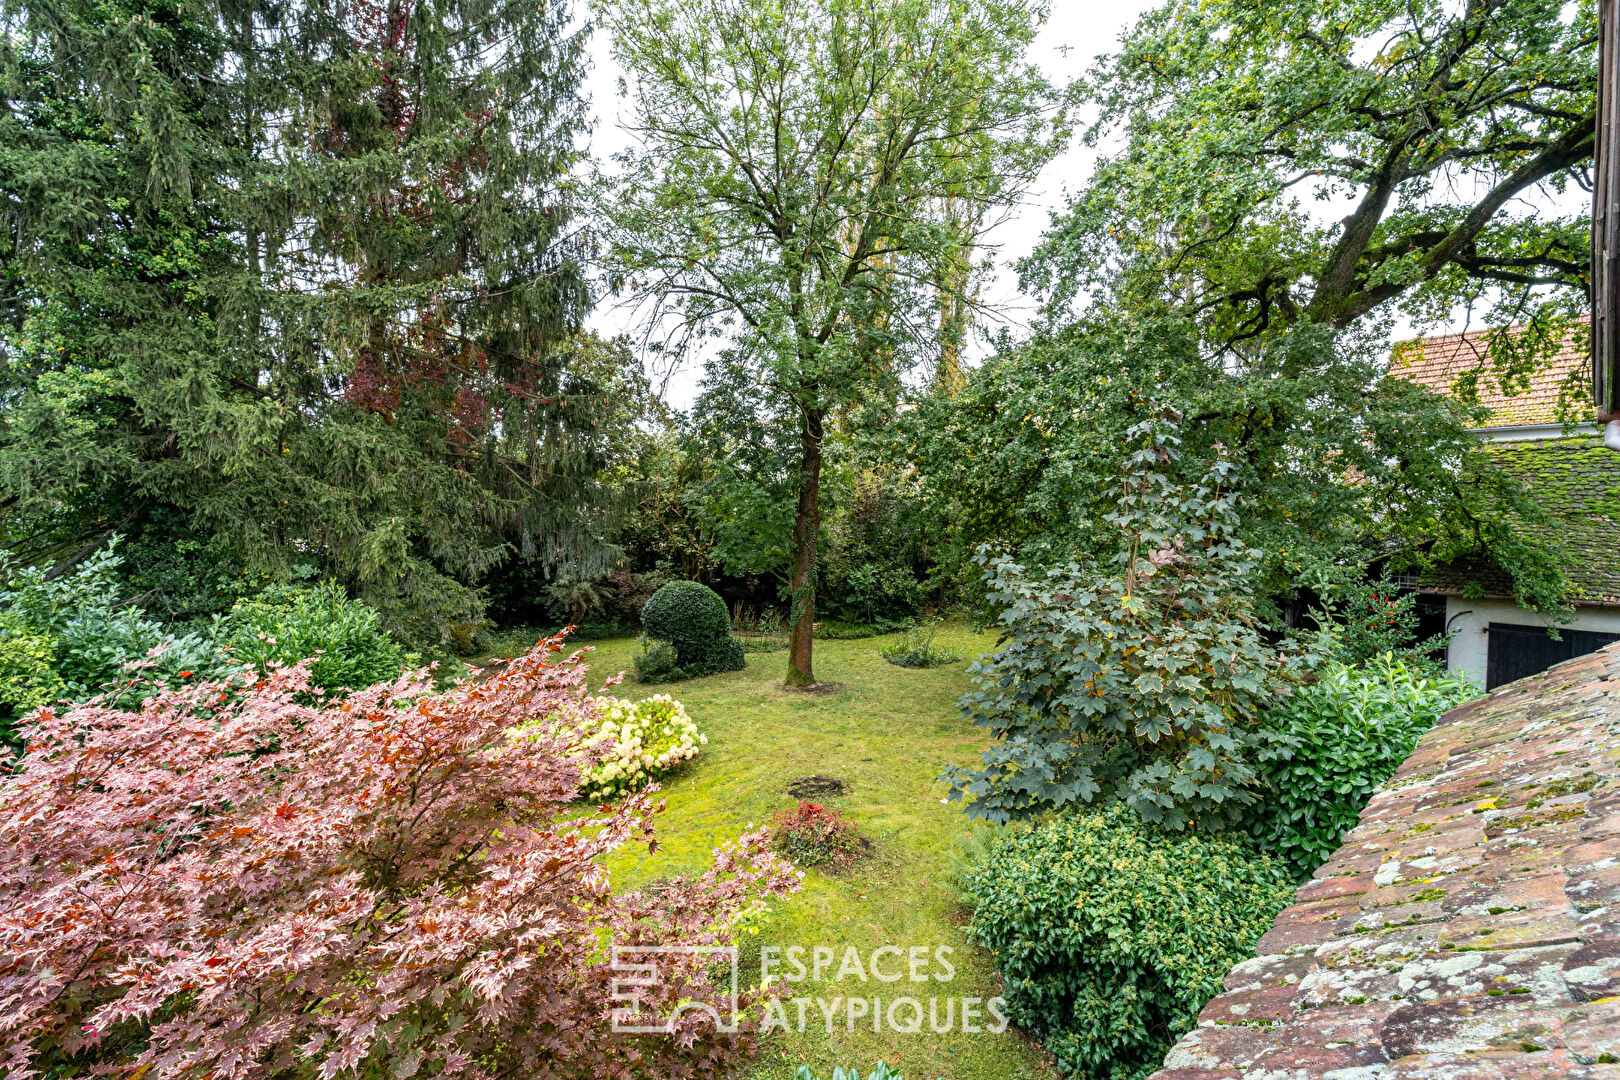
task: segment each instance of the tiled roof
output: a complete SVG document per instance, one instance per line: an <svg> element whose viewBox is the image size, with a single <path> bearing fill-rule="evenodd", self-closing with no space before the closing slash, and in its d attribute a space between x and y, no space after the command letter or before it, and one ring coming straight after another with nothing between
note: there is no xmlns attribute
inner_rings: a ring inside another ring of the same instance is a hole
<svg viewBox="0 0 1620 1080"><path fill-rule="evenodd" d="M1194 1028L1173 1048L1156 1080L1301 1080L1312 1077L1370 1080L1486 1080L1535 1077L1620 1078L1620 782L1620 649L1619 644L1503 687L1446 715L1371 802L1332 860L1303 886L1258 945L1256 957L1235 967Z"/></svg>
<svg viewBox="0 0 1620 1080"><path fill-rule="evenodd" d="M1620 453L1605 448L1597 436L1544 441L1494 444L1486 449L1521 483L1529 495L1551 516L1552 526L1523 526L1526 534L1550 542L1562 551L1562 565L1570 585L1572 602L1620 603ZM1512 596L1511 581L1505 573L1490 564L1459 561L1427 570L1419 580L1424 589L1461 594L1476 585L1486 596Z"/></svg>
<svg viewBox="0 0 1620 1080"><path fill-rule="evenodd" d="M1487 330L1398 342L1392 349L1390 374L1422 385L1442 394L1462 398L1477 397L1478 403L1491 411L1486 427L1547 424L1589 420L1594 417L1582 337L1586 332L1584 321L1576 325L1555 357L1524 377L1504 380L1489 352L1497 331ZM1522 328L1515 327L1506 332L1511 336Z"/></svg>

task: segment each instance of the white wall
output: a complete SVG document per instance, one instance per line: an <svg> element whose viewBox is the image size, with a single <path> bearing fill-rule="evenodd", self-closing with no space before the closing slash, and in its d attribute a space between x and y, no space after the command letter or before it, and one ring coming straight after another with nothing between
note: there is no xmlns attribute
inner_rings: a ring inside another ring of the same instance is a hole
<svg viewBox="0 0 1620 1080"><path fill-rule="evenodd" d="M1447 628L1452 632L1448 653L1448 668L1453 671L1467 671L1482 689L1485 684L1488 648L1488 627L1491 622L1547 626L1555 624L1551 618L1522 608L1510 601L1485 599L1475 600L1446 597ZM1565 629L1620 633L1620 607L1578 606L1571 622L1556 624Z"/></svg>

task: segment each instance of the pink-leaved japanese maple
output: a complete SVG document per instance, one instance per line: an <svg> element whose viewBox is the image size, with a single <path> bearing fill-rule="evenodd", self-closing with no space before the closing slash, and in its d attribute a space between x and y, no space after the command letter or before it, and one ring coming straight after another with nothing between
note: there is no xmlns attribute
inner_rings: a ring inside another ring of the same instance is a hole
<svg viewBox="0 0 1620 1080"><path fill-rule="evenodd" d="M581 727L594 719L579 652L565 658L553 637L488 680L436 694L423 672L322 704L309 690L307 665L162 690L135 712L93 702L62 713L43 709L26 729L27 750L13 774L0 778L0 1077L101 1072L154 1079L295 1076L610 1078L712 1076L748 1050L745 1033L721 1032L699 1008L680 1011L672 1034L614 1034L612 945L727 945L731 918L761 897L791 892L798 879L758 830L719 850L705 875L651 892L614 893L602 859L626 843L652 843L654 805L645 794L600 808L578 803ZM667 1016L683 1001L729 1008L729 981L714 980L703 958L665 957L659 986L640 989L645 1010Z"/></svg>

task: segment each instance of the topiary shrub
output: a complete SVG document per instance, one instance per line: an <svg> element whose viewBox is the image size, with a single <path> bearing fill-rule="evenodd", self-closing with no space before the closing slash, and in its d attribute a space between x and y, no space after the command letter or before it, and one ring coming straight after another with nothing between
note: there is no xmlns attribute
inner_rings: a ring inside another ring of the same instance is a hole
<svg viewBox="0 0 1620 1080"><path fill-rule="evenodd" d="M983 863L962 875L963 890L975 904L969 939L996 952L1012 1020L1040 1037L1066 1074L1086 1080L1135 1080L1159 1068L1169 1047L1195 1024L1198 1011L1218 992L1231 965L1247 957L1294 890L1287 866L1234 835L1176 831L1148 825L1127 807L1116 802L1105 809L1070 810L1035 826L1015 826L1006 832Z"/></svg>
<svg viewBox="0 0 1620 1080"><path fill-rule="evenodd" d="M645 681L670 681L744 668L745 660L742 645L730 635L729 613L723 601L714 591L697 581L675 581L662 586L648 600L641 614L642 628L649 639L668 643L675 652L673 667L664 667L663 663L638 664L638 674Z"/></svg>

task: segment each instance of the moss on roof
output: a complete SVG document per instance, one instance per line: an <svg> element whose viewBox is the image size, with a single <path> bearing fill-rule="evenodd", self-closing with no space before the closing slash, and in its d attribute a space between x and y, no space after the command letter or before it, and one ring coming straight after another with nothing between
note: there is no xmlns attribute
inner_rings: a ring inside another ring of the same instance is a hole
<svg viewBox="0 0 1620 1080"><path fill-rule="evenodd" d="M1526 534L1548 542L1561 553L1561 562L1569 582L1571 602L1620 603L1620 453L1604 447L1600 438L1585 437L1533 442L1496 444L1488 448L1497 461L1520 481L1529 495L1545 509L1552 521L1552 527L1525 525ZM1464 592L1475 586L1487 595L1511 596L1511 582L1501 570L1488 564L1459 561L1429 570L1421 579L1421 585L1449 592Z"/></svg>

